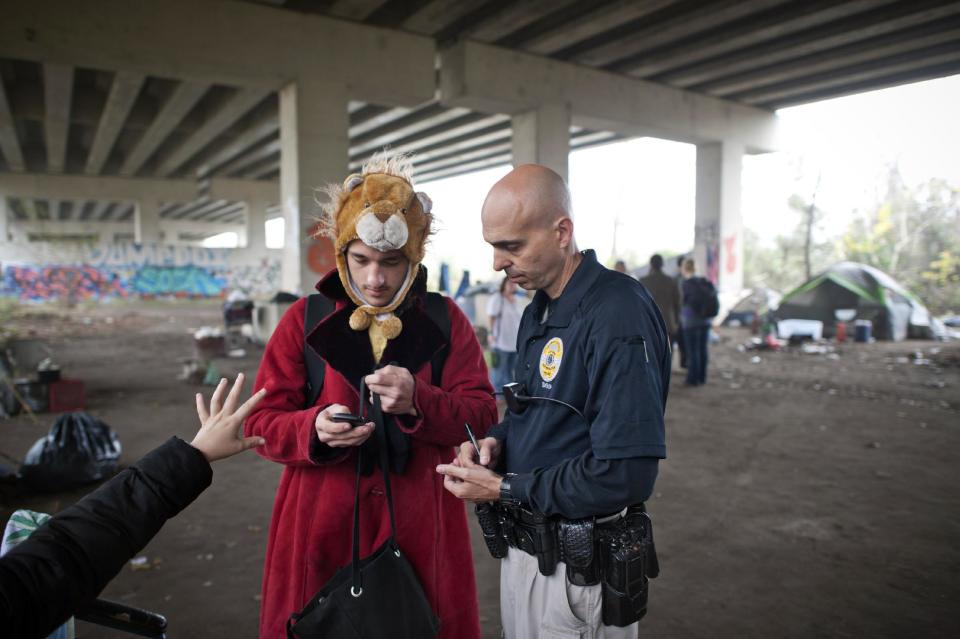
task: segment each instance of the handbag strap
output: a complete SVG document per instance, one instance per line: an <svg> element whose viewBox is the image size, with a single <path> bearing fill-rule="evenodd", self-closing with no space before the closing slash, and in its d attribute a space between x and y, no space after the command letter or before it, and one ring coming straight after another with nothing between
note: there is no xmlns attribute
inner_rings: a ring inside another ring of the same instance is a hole
<svg viewBox="0 0 960 639"><path fill-rule="evenodd" d="M373 392L372 409L370 413L375 426L374 434L377 438L380 465L383 476L391 526L392 537L395 546L397 534L390 478L386 436L380 396ZM352 549L351 576L351 595L358 598L362 592L362 583L360 563L360 489L363 448L358 447L357 452ZM360 398L360 409L361 415L366 404L366 391L365 384L361 381Z"/></svg>

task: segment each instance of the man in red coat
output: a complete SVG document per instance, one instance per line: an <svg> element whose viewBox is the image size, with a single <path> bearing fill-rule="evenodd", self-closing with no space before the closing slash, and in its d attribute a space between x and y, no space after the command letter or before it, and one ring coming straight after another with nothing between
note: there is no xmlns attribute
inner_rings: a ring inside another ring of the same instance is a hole
<svg viewBox="0 0 960 639"><path fill-rule="evenodd" d="M314 405L307 406L304 333L305 299L296 302L284 315L267 345L255 385L271 390L245 424L246 435L262 437L268 442L257 450L263 457L285 465L276 496L265 561L260 629L261 637L284 637L286 621L341 567L350 563L356 455L363 448L363 461L370 461L360 482L361 556L368 556L391 535L382 475L372 462L376 459L372 422L355 427L331 420L335 413L360 413L359 388L361 379L382 398L391 470L398 543L415 569L432 609L441 620L440 637L479 638L478 604L467 520L462 502L443 489L442 479L433 468L452 459L454 446L463 441L465 421L482 437L498 416L481 349L469 321L452 301L444 298L449 319L449 340L426 312L425 272L420 265L432 221L429 198L411 188L411 166L404 157L379 155L339 186L329 188L330 202L325 208L327 233L333 238L338 268L327 275L316 288L337 306L307 337L307 344L326 362L324 384ZM437 387L433 383L432 358L447 342L450 346Z"/></svg>

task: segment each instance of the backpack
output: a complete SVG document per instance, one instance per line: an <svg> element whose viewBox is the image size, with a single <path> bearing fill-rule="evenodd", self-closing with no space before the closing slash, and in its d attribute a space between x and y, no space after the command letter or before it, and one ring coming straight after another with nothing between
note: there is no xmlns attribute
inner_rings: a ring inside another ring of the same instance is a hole
<svg viewBox="0 0 960 639"><path fill-rule="evenodd" d="M335 310L335 302L320 293L309 295L305 307L304 334L304 358L307 369L307 389L306 393L307 407L312 407L321 393L325 376L325 361L306 344L306 338L323 319ZM447 344L438 351L431 360L432 382L434 386L440 386L443 369L449 350L449 342L451 326L448 307L443 296L438 293L427 293L425 300L425 312L440 329Z"/></svg>
<svg viewBox="0 0 960 639"><path fill-rule="evenodd" d="M719 313L719 301L716 289L711 281L702 277L697 277L692 280L697 294L691 302L691 306L699 316L705 319L716 317Z"/></svg>

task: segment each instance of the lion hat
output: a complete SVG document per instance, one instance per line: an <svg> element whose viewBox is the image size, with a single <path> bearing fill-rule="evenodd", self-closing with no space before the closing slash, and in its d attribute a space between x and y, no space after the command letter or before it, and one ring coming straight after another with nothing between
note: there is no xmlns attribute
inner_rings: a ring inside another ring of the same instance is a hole
<svg viewBox="0 0 960 639"><path fill-rule="evenodd" d="M324 205L321 232L333 241L338 274L346 293L357 306L349 318L350 327L356 331L369 330L374 325L385 339L392 339L401 333L402 321L393 313L405 299L418 274L432 226L432 202L425 193L415 191L412 181L413 168L410 156L383 151L374 155L363 166L361 172L349 175L342 184L328 186L325 190L330 200ZM385 306L372 306L363 297L359 287L352 281L346 261L346 249L353 240L359 240L368 246L382 252L400 250L408 260L408 270L404 282L392 300Z"/></svg>

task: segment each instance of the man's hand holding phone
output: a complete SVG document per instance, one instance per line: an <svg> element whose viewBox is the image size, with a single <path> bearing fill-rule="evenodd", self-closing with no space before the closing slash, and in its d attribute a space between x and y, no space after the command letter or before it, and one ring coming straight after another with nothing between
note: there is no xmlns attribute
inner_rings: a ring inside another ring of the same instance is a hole
<svg viewBox="0 0 960 639"><path fill-rule="evenodd" d="M374 424L351 414L348 407L338 404L332 404L319 412L314 423L319 441L331 447L345 447L358 446L368 439L373 432Z"/></svg>

